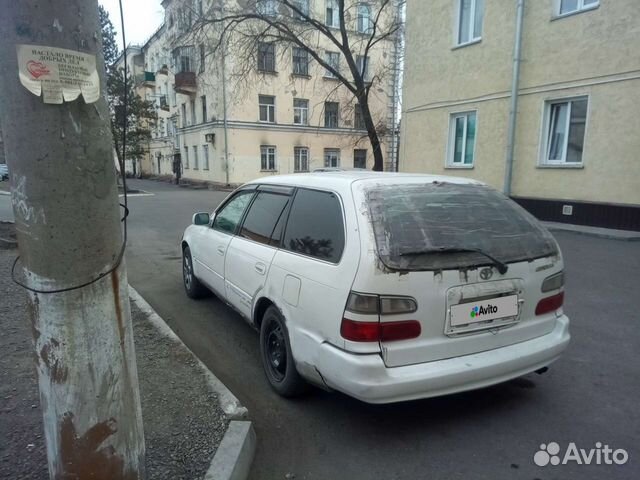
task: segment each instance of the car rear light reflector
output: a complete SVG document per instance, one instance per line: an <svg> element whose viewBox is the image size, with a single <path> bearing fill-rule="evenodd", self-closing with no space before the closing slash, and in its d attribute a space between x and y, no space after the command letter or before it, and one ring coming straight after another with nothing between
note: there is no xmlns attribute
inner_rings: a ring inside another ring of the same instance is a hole
<svg viewBox="0 0 640 480"><path fill-rule="evenodd" d="M346 310L354 313L363 314L379 314L379 297L376 295L364 294L353 292L351 292L347 301Z"/></svg>
<svg viewBox="0 0 640 480"><path fill-rule="evenodd" d="M408 297L380 296L380 313L383 315L387 315L411 313L415 312L417 309L417 303L412 297Z"/></svg>
<svg viewBox="0 0 640 480"><path fill-rule="evenodd" d="M414 320L404 321L382 323L380 325L380 333L381 341L387 342L412 339L420 336L421 332L421 326L419 322Z"/></svg>
<svg viewBox="0 0 640 480"><path fill-rule="evenodd" d="M542 284L541 289L542 292L547 292L559 289L563 287L564 283L564 272L560 272L545 279Z"/></svg>
<svg viewBox="0 0 640 480"><path fill-rule="evenodd" d="M538 302L535 312L536 315L541 315L558 310L563 304L564 296L564 292L560 292L560 293L543 299Z"/></svg>
<svg viewBox="0 0 640 480"><path fill-rule="evenodd" d="M380 322L359 322L344 318L343 319L341 325L341 336L347 340L357 342L378 342L380 338Z"/></svg>
<svg viewBox="0 0 640 480"><path fill-rule="evenodd" d="M375 314L390 315L412 313L417 310L417 302L412 297L396 296L380 296L373 294L367 294L355 292L351 292L348 298L346 306L346 310L353 313L362 314Z"/></svg>

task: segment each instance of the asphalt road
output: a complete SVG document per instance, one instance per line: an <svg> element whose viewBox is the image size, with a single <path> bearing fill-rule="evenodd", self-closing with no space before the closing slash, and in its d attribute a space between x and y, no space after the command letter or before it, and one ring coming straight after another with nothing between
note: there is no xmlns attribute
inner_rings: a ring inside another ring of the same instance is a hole
<svg viewBox="0 0 640 480"><path fill-rule="evenodd" d="M182 288L178 242L194 211L211 211L227 193L181 189L171 185L138 180L132 186L153 192L155 196L130 198L130 242L127 257L130 282L160 314L192 350L247 406L259 438L251 479L529 479L576 478L585 479L640 479L640 416L637 403L640 396L640 295L640 243L592 238L571 233L556 233L565 256L567 280L565 309L572 321L572 342L564 357L542 376L535 374L484 390L433 399L381 406L368 405L340 394L315 391L300 400L284 400L271 391L264 377L258 357L258 334L236 314L214 297L199 301L188 300ZM570 441L589 451L597 442L628 451L629 461L624 465L566 465L537 467L532 460L542 443L559 442L563 454ZM0 213L3 203L9 197L0 197Z"/></svg>

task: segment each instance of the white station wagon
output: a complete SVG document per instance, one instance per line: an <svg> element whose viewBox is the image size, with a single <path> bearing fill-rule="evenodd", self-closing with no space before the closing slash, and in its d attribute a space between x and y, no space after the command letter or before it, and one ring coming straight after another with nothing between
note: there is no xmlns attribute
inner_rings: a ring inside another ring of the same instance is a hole
<svg viewBox="0 0 640 480"><path fill-rule="evenodd" d="M196 298L211 290L260 330L260 350L264 369L270 385L282 396L294 396L304 388L305 380L323 388L338 390L369 403L383 403L430 397L484 387L536 371L543 372L570 343L569 321L563 312L563 261L558 245L550 233L532 216L505 196L480 182L452 177L347 171L276 176L255 180L232 193L213 214L197 213L182 240L184 285L188 296Z"/></svg>

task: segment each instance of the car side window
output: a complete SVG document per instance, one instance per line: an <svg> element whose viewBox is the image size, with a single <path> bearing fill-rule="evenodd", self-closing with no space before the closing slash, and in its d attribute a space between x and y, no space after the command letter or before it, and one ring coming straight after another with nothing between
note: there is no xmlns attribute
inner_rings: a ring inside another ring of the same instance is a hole
<svg viewBox="0 0 640 480"><path fill-rule="evenodd" d="M283 247L288 250L331 262L338 263L342 255L345 239L344 224L341 206L336 194L327 192L305 189L299 189L295 196L291 209L284 236Z"/></svg>
<svg viewBox="0 0 640 480"><path fill-rule="evenodd" d="M240 191L220 210L216 213L212 227L217 230L230 234L234 234L245 210L251 199L254 193L253 189L248 191Z"/></svg>
<svg viewBox="0 0 640 480"><path fill-rule="evenodd" d="M269 245L274 237L274 233L278 224L283 215L291 197L283 194L268 192L259 192L250 207L244 221L239 235L257 242Z"/></svg>

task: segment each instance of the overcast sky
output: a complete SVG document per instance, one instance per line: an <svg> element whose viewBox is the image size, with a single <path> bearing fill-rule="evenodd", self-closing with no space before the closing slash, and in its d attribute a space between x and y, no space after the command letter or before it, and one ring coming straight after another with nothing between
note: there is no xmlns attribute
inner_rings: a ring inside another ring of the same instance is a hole
<svg viewBox="0 0 640 480"><path fill-rule="evenodd" d="M128 44L141 44L149 38L161 24L163 20L164 11L161 5L161 0L122 0L124 13L125 29L126 40ZM120 18L119 4L118 0L99 0L99 3L105 7L117 32L117 40L119 48L122 49L122 34Z"/></svg>

